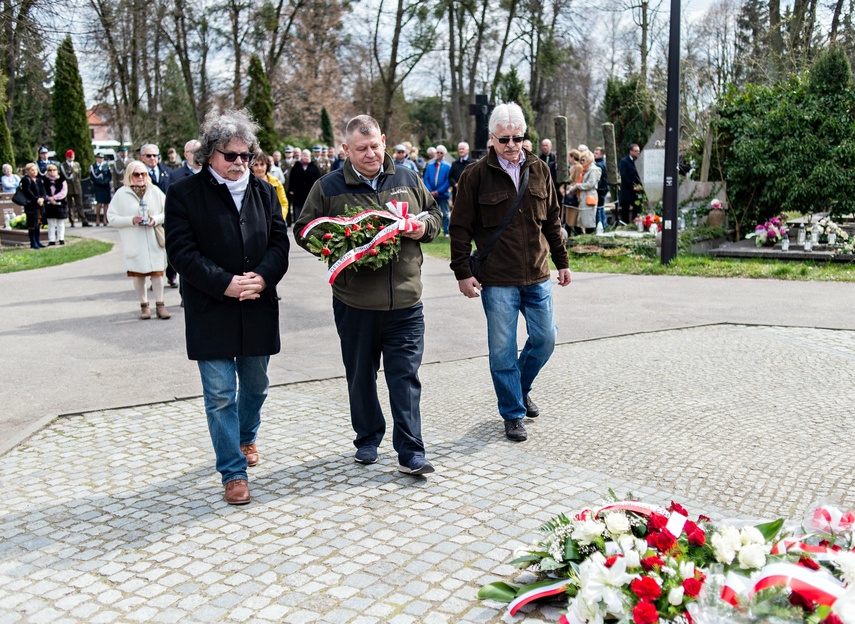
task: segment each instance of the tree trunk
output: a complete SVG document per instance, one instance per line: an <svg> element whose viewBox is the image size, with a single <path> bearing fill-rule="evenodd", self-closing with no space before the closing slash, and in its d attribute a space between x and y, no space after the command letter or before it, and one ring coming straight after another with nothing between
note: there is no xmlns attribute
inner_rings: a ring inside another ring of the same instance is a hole
<svg viewBox="0 0 855 624"><path fill-rule="evenodd" d="M497 63L491 88L490 97L490 102L495 102L498 88L501 78L504 55L507 48L513 23L515 19L517 6L519 0L510 0L510 5L508 11L508 17L505 25L505 29Z"/></svg>
<svg viewBox="0 0 855 624"><path fill-rule="evenodd" d="M462 37L464 23L462 19L457 23L455 19L456 8L454 0L450 0L448 5L449 49L449 66L451 78L450 109L452 132L454 137L461 137L461 98L463 54L462 40L459 50L460 59L458 59L458 37Z"/></svg>

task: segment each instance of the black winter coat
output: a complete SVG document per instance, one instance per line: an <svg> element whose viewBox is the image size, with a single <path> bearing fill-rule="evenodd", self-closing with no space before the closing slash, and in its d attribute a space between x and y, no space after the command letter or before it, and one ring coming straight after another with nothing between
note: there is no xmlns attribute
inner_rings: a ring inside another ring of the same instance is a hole
<svg viewBox="0 0 855 624"><path fill-rule="evenodd" d="M46 194L42 177L37 175L34 180L28 175L23 175L21 185L22 191L27 198L28 202L24 207L25 213L34 213L39 211L38 198L45 198Z"/></svg>
<svg viewBox="0 0 855 624"><path fill-rule="evenodd" d="M321 177L320 171L314 162L309 164L304 171L302 164L298 163L294 164L289 175L287 193L289 202L301 208L304 205L311 189L316 181Z"/></svg>
<svg viewBox="0 0 855 624"><path fill-rule="evenodd" d="M240 213L236 208L226 185L218 183L206 165L201 172L170 184L166 197L165 216L166 248L171 264L182 277L187 354L191 360L219 359L240 356L272 355L280 351L278 298L276 287L288 268L289 239L276 192L270 184L251 174ZM261 274L267 286L258 299L242 301L223 295L233 277L251 271Z"/></svg>

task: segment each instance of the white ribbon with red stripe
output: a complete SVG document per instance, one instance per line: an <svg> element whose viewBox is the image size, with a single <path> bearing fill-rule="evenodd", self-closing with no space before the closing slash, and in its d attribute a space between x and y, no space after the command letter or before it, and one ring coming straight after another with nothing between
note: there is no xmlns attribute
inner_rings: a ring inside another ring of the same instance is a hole
<svg viewBox="0 0 855 624"><path fill-rule="evenodd" d="M855 523L855 511L842 512L840 509L829 505L823 505L816 508L813 512L811 520L811 526L817 530L827 533L838 534L848 532L852 530Z"/></svg>
<svg viewBox="0 0 855 624"><path fill-rule="evenodd" d="M301 237L305 237L309 231L318 225L325 223L337 223L345 226L357 224L361 221L371 216L376 216L386 219L391 219L392 223L379 231L373 238L366 243L349 251L330 266L327 275L328 283L332 284L342 271L369 253L371 249L396 236L399 232L416 230L418 226L412 221L426 218L429 213L424 212L412 217L408 214L408 202L387 201L388 212L374 210L366 211L352 217L321 217L312 221L306 225L300 233Z"/></svg>
<svg viewBox="0 0 855 624"><path fill-rule="evenodd" d="M648 517L654 513L669 517L669 512L664 508L656 505L635 501L621 501L605 505L597 509L594 513L594 517L597 518L603 513L610 511L631 511Z"/></svg>
<svg viewBox="0 0 855 624"><path fill-rule="evenodd" d="M809 544L803 541L812 536L810 534L797 537L783 539L774 544L771 550L771 554L775 555L782 554L789 552L801 552L810 553L811 557L818 561L833 561L836 557L836 551L833 547L827 546Z"/></svg>
<svg viewBox="0 0 855 624"><path fill-rule="evenodd" d="M788 587L807 599L821 605L831 606L845 591L845 585L824 570L813 570L796 564L775 562L762 568L758 576L752 579L730 572L726 578L720 599L734 606L740 605L738 598L749 599L757 592L772 587Z"/></svg>
<svg viewBox="0 0 855 624"><path fill-rule="evenodd" d="M509 613L513 616L523 606L533 601L546 597L560 594L565 592L567 586L571 582L567 579L562 579L554 583L536 588L522 594L516 598L509 604L508 609Z"/></svg>

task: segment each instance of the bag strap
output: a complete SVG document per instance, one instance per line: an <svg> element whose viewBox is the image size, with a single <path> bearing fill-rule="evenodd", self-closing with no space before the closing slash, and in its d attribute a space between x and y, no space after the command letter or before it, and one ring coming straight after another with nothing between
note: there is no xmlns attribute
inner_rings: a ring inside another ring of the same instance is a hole
<svg viewBox="0 0 855 624"><path fill-rule="evenodd" d="M482 249L478 249L478 255L482 261L489 254L496 243L509 223L513 215L520 203L528 184L529 168L526 168L523 172L523 177L522 177L517 195L512 205L505 215L502 222L494 232L491 238L488 242Z"/></svg>

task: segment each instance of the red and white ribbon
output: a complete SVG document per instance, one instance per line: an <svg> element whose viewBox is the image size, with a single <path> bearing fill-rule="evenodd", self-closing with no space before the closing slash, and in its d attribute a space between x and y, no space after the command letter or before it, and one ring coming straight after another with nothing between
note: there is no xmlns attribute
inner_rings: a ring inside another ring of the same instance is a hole
<svg viewBox="0 0 855 624"><path fill-rule="evenodd" d="M824 505L816 508L813 512L811 520L811 526L815 529L826 533L837 534L844 533L852 530L855 523L855 511L843 512L834 506Z"/></svg>
<svg viewBox="0 0 855 624"><path fill-rule="evenodd" d="M513 616L523 606L529 603L546 597L560 594L565 592L570 582L568 579L563 579L551 584L542 586L524 593L516 598L509 604L508 609L509 613Z"/></svg>
<svg viewBox="0 0 855 624"><path fill-rule="evenodd" d="M796 564L786 563L772 563L761 569L759 575L752 579L731 572L727 575L720 599L734 606L739 606L739 598L748 599L758 592L771 587L788 587L805 598L817 604L830 606L845 592L845 585L824 570L813 570Z"/></svg>
<svg viewBox="0 0 855 624"><path fill-rule="evenodd" d="M818 561L831 561L836 558L836 554L840 549L836 547L810 544L803 541L812 536L809 534L796 537L783 539L774 544L771 550L771 554L775 555L782 554L789 552L801 552L810 553L811 557Z"/></svg>
<svg viewBox="0 0 855 624"><path fill-rule="evenodd" d="M417 214L413 217L408 214L408 202L389 201L386 205L390 212L372 210L366 211L352 217L321 217L308 223L299 234L304 238L310 230L323 223L335 223L345 226L357 224L368 217L375 216L385 219L391 219L392 223L379 231L375 236L366 243L347 252L334 263L330 267L327 274L328 283L332 284L342 271L369 253L371 249L396 236L399 232L416 230L418 226L412 221L426 218L429 213L425 212Z"/></svg>
<svg viewBox="0 0 855 624"><path fill-rule="evenodd" d="M631 511L648 517L654 513L668 517L671 514L664 508L659 506L638 501L619 501L598 508L594 513L594 517L597 518L603 513L610 511Z"/></svg>

